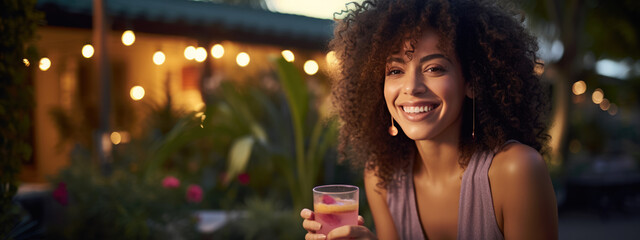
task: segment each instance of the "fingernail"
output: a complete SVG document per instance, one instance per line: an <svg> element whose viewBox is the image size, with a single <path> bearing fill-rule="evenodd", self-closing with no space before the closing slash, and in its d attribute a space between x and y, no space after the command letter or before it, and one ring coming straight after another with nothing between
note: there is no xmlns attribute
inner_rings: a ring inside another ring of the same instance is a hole
<svg viewBox="0 0 640 240"><path fill-rule="evenodd" d="M317 236L317 239L322 240L326 239L326 235L322 234L321 234Z"/></svg>

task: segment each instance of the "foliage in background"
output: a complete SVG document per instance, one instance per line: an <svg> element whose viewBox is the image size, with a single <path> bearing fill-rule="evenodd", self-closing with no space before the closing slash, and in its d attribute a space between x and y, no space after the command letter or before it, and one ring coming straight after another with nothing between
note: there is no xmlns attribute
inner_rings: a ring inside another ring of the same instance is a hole
<svg viewBox="0 0 640 240"><path fill-rule="evenodd" d="M35 0L1 0L0 5L0 66L0 127L0 176L0 224L0 238L4 238L20 221L18 213L12 201L17 189L16 177L20 170L21 164L31 158L32 148L30 141L31 134L30 129L31 125L30 117L34 104L32 87L26 76L27 69L23 61L26 57L31 62L35 63L35 56L27 56L27 46L34 39L37 23L42 17L40 13L34 12ZM30 49L31 53L36 52Z"/></svg>
<svg viewBox="0 0 640 240"><path fill-rule="evenodd" d="M277 78L280 84L279 92L257 84L241 84L236 81L223 81L212 95L201 112L179 112L173 108L171 98L163 105L150 105L150 111L143 127L141 136L134 136L130 142L113 146L112 174L104 177L91 160L91 150L84 144L77 144L73 152L70 166L52 180L54 187L64 182L68 200L61 226L50 228L52 236L67 238L90 236L95 239L124 238L156 238L179 235L185 238L197 238L199 234L181 235L189 231L196 232L191 216L196 209L218 209L244 212L241 216L219 232L227 238L256 239L268 235L278 239L296 239L304 236L298 213L300 209L311 205L311 188L329 179L323 179L324 165L335 167L335 157L327 153L333 153L337 132L335 118L324 119L319 112L318 100L306 85L306 80L293 64L280 59L272 61L278 73L267 73L268 77ZM196 204L185 202L186 184L196 184L202 187L204 195L203 202ZM68 122L71 114L58 111L54 113L61 131L75 131ZM182 181L181 190L162 188L162 178L173 176ZM348 177L350 172L345 168L346 174L336 174L343 183L356 184ZM104 230L104 223L115 226Z"/></svg>
<svg viewBox="0 0 640 240"><path fill-rule="evenodd" d="M637 114L635 108L640 102L638 91L640 87L640 73L633 69L628 75L635 75L625 80L613 79L599 75L596 71L596 62L603 59L624 60L634 69L633 63L640 60L640 10L640 2L631 0L610 1L602 0L547 0L543 1L535 0L517 0L526 12L529 26L538 36L542 40L551 43L555 41L559 42L562 50L556 51L562 54L556 59L548 59L545 63L545 73L542 77L553 84L552 104L553 108L553 114L551 134L552 160L556 162L560 171L566 166L569 155L568 147L571 139L581 134L571 130L580 127L572 127L571 116L576 107L576 103L572 103L571 86L575 81L584 80L587 84L588 90L585 95L589 95L595 88L602 88L608 100L619 105L621 110L628 108L632 114ZM638 126L637 123L632 123L621 121L616 125ZM629 150L635 151L640 145L636 142ZM599 141L602 139L580 139L588 141ZM606 139L612 139L616 137L607 135Z"/></svg>
<svg viewBox="0 0 640 240"><path fill-rule="evenodd" d="M49 226L48 233L49 237L59 239L193 239L198 235L194 232L196 220L191 213L196 209L201 208L200 204L190 202L187 196L189 182L183 181L179 186L171 187L163 186L162 178L146 179L137 174L135 162L124 160L115 161L111 175L105 177L95 163L91 163L90 153L77 148L72 155L70 167L62 171L52 182L58 187L54 193L54 197L64 208L64 214L58 215L60 219Z"/></svg>

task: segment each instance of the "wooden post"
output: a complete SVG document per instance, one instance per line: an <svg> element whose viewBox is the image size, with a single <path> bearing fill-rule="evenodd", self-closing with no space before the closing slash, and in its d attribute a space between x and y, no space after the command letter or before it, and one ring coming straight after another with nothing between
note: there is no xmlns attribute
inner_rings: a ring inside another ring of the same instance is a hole
<svg viewBox="0 0 640 240"><path fill-rule="evenodd" d="M93 0L93 42L95 50L96 78L99 82L98 86L98 90L100 98L99 103L99 127L96 134L96 143L99 161L104 174L108 175L110 171L111 147L109 136L110 122L110 76L109 59L107 47L107 37L106 33L108 24L105 1L101 0Z"/></svg>

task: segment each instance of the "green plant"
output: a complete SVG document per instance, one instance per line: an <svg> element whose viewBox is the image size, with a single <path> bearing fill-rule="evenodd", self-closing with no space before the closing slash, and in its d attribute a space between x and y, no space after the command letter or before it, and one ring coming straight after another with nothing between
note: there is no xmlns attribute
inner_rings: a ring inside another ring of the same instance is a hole
<svg viewBox="0 0 640 240"><path fill-rule="evenodd" d="M325 155L329 149L335 145L337 134L337 121L334 119L330 119L325 122L319 118L316 108L309 108L312 101L307 85L298 69L292 64L281 58L273 61L277 67L282 88L287 98L287 102L291 112L291 121L293 125L294 131L295 154L294 161L286 158L293 158L289 156L274 157L274 161L278 164L280 171L287 179L293 196L293 203L294 209L301 209L306 205L312 203L312 197L311 188L318 183L318 175L323 170L322 165Z"/></svg>
<svg viewBox="0 0 640 240"><path fill-rule="evenodd" d="M195 220L192 216L193 211L201 207L199 203L190 203L186 193L188 188L186 181L179 185L163 185L163 178L142 178L134 167L135 162L121 160L113 162L112 173L108 176L103 175L98 167L90 162L90 153L79 149L72 154L70 167L66 168L51 181L59 188L54 191L54 197L64 208L64 214L60 217L64 220L49 226L48 233L50 237L65 239L172 239L178 236L188 239L197 237L195 231Z"/></svg>
<svg viewBox="0 0 640 240"><path fill-rule="evenodd" d="M37 22L41 19L41 14L34 12L35 0L1 0L0 5L0 33L0 86L0 131L0 213L0 238L4 238L19 221L12 200L17 190L17 182L16 178L22 163L30 159L32 150L30 143L31 112L33 107L33 91L30 83L26 77L27 69L22 59L35 60L28 57L26 49L31 49L31 54L35 51L31 48L26 47L34 39Z"/></svg>
<svg viewBox="0 0 640 240"><path fill-rule="evenodd" d="M268 216L273 220L250 226L238 232L247 239L256 238L258 233L268 231L278 238L289 236L300 237L304 234L301 228L290 232L291 226L299 226L298 209L311 204L311 188L321 181L324 161L334 145L336 137L336 120L322 119L302 76L294 66L283 60L274 60L274 66L278 69L282 91L271 91L256 84L241 84L231 81L223 81L201 112L181 112L173 110L170 101L162 105L152 105L142 136L136 136L128 143L113 146L112 175L102 176L91 159L91 152L79 144L74 152L71 165L53 180L54 185L64 181L69 195L65 225L56 236L71 238L84 235L94 238L155 238L156 234L169 235L161 230L176 222L189 218L189 213L198 208L233 210L248 213L239 221L264 219ZM184 203L184 196L160 187L159 181L168 174L186 182L200 184L204 191L204 201L196 205ZM86 225L89 220L103 224L110 223L116 226L106 233L100 224ZM174 228L181 232L194 226L185 223ZM59 122L63 127L67 117L60 117ZM229 224L232 229L241 225Z"/></svg>

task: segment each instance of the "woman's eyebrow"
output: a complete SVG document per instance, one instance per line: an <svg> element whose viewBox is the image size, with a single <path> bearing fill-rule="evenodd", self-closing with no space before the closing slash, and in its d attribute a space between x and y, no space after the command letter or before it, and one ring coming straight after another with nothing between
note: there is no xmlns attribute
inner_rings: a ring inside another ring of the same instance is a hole
<svg viewBox="0 0 640 240"><path fill-rule="evenodd" d="M387 63L397 62L403 64L405 63L404 59L399 57L391 57L387 59Z"/></svg>
<svg viewBox="0 0 640 240"><path fill-rule="evenodd" d="M439 58L443 58L451 63L453 62L448 58L442 54L430 54L432 55L428 55L421 58L419 62L421 64L425 62L429 61L433 59Z"/></svg>
<svg viewBox="0 0 640 240"><path fill-rule="evenodd" d="M439 58L445 59L451 63L453 62L448 58L442 54L433 54L422 57L419 61L420 65L421 64L428 61ZM399 57L391 57L387 59L387 63L397 62L403 64L405 63L405 60L403 58Z"/></svg>

